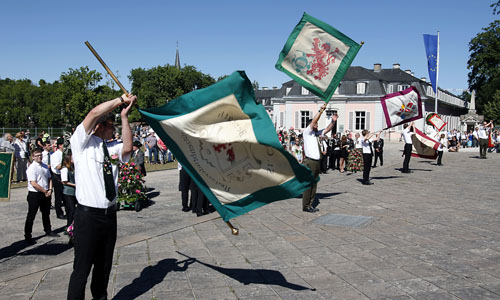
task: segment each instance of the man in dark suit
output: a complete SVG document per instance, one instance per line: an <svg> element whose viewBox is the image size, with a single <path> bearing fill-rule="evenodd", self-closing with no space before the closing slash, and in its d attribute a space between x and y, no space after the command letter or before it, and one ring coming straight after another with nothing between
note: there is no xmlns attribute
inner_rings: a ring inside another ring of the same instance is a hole
<svg viewBox="0 0 500 300"><path fill-rule="evenodd" d="M144 153L141 149L142 145L139 141L134 141L133 144L133 150L131 158L131 161L135 163L140 169L141 174L146 177L146 172L144 160Z"/></svg>
<svg viewBox="0 0 500 300"><path fill-rule="evenodd" d="M380 166L383 166L383 152L384 142L383 138L379 138L378 140L375 140L373 144L375 156L374 161L373 168L375 168L377 163L377 159L380 159Z"/></svg>

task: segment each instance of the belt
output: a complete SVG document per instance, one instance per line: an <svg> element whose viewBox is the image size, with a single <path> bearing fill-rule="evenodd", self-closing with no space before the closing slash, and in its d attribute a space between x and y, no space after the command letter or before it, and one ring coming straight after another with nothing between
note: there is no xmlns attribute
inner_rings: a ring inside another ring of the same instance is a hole
<svg viewBox="0 0 500 300"><path fill-rule="evenodd" d="M306 156L306 159L318 162L321 160L318 159L313 159Z"/></svg>
<svg viewBox="0 0 500 300"><path fill-rule="evenodd" d="M111 214L115 213L116 210L115 205L110 206L107 208L96 208L78 204L77 207L77 209L81 209L82 211L100 215L111 215Z"/></svg>

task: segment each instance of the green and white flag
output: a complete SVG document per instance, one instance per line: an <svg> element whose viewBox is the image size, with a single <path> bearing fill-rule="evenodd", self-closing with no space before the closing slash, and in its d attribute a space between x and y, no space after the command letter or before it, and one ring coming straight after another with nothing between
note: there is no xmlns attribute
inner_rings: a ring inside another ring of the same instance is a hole
<svg viewBox="0 0 500 300"><path fill-rule="evenodd" d="M139 110L148 123L166 144L191 177L197 184L225 221L272 202L298 196L316 181L309 169L299 164L293 156L282 148L271 120L262 105L256 103L252 85L243 71L239 71L209 87L191 92L171 101L160 107Z"/></svg>
<svg viewBox="0 0 500 300"><path fill-rule="evenodd" d="M302 18L292 32L279 56L279 58L275 66L278 70L283 71L304 87L312 92L328 103L328 102L357 54L361 46L342 33L331 26L305 13Z"/></svg>

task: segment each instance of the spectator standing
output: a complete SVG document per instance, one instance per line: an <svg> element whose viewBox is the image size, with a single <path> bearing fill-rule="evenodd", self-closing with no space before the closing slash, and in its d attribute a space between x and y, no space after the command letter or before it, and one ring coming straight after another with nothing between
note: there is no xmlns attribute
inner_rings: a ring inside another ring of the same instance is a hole
<svg viewBox="0 0 500 300"><path fill-rule="evenodd" d="M374 154L374 159L373 168L375 168L377 164L377 161L379 158L380 162L380 166L383 166L383 155L384 139L379 136L380 137L373 142Z"/></svg>
<svg viewBox="0 0 500 300"><path fill-rule="evenodd" d="M34 221L39 208L42 215L42 222L44 230L47 236L59 236L51 230L50 213L50 199L52 192L52 184L50 171L46 165L42 163L42 155L41 150L37 149L33 151L33 162L27 170L28 184L28 193L27 197L28 207L28 211L25 223L24 232L25 241L29 244L34 244L36 243L32 236L32 230Z"/></svg>
<svg viewBox="0 0 500 300"><path fill-rule="evenodd" d="M28 163L28 153L27 146L25 141L23 132L18 132L16 135L16 139L13 146L14 146L15 152L14 151L15 162L17 173L17 177L16 175L17 182L21 182L27 181L26 172L27 167Z"/></svg>
<svg viewBox="0 0 500 300"><path fill-rule="evenodd" d="M150 133L150 134L147 138L147 143L149 151L149 163L153 163L153 154L155 158L154 163L154 164L158 164L159 163L158 154L158 150L157 139L153 130L151 128Z"/></svg>
<svg viewBox="0 0 500 300"><path fill-rule="evenodd" d="M63 186L63 195L65 202L66 213L67 221L67 227L73 223L75 209L77 204L77 200L75 195L75 191L76 185L75 186L74 166L72 156L73 155L69 154L64 157L62 164L63 166L61 170L61 179Z"/></svg>
<svg viewBox="0 0 500 300"><path fill-rule="evenodd" d="M142 145L139 141L134 141L133 144L133 150L131 158L131 161L135 163L139 168L140 169L140 173L144 176L146 176L145 162L144 161L145 157L144 153L141 149Z"/></svg>
<svg viewBox="0 0 500 300"><path fill-rule="evenodd" d="M3 140L0 145L0 152L14 153L15 151L15 149L12 135L9 133L5 133L3 136Z"/></svg>
<svg viewBox="0 0 500 300"><path fill-rule="evenodd" d="M52 174L52 178L54 189L55 198L54 202L55 202L54 206L56 211L57 218L62 219L67 219L62 208L65 204L64 196L63 191L63 186L61 178L61 170L63 166L62 162L63 158L63 153L64 139L59 137L56 141L56 151L50 155L50 162ZM65 208L66 212L68 210Z"/></svg>

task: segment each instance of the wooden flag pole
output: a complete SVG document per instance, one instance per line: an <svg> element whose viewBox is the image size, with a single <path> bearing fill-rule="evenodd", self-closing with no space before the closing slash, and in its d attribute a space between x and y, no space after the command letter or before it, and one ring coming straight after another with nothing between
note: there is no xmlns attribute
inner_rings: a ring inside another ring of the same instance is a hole
<svg viewBox="0 0 500 300"><path fill-rule="evenodd" d="M234 227L229 221L226 221L226 223L231 230L233 236L234 235L238 235L239 233L239 229Z"/></svg>
<svg viewBox="0 0 500 300"><path fill-rule="evenodd" d="M88 41L86 41L85 44L94 55L101 64L106 70L107 72L112 78L120 88L126 95L129 95L128 91L125 88L118 79L109 68L99 55Z"/></svg>

